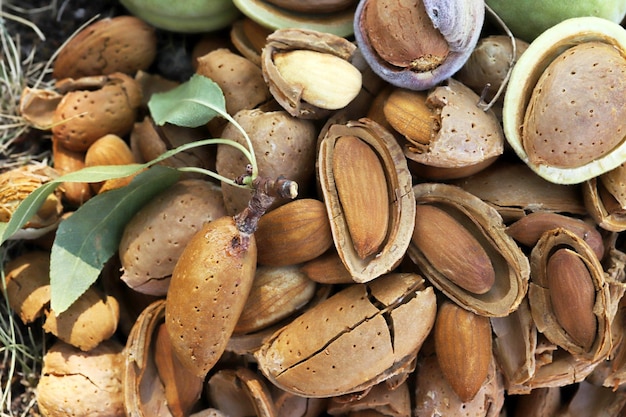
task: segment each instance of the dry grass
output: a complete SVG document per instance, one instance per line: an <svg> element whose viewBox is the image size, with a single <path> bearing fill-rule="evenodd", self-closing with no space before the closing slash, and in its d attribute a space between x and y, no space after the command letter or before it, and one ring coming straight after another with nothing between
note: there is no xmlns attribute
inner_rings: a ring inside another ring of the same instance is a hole
<svg viewBox="0 0 626 417"><path fill-rule="evenodd" d="M39 36L43 36L32 23L11 13L0 0L0 171L26 164L32 160L45 161L49 153L31 145L27 139L32 127L19 115L19 102L22 91L26 86L43 88L47 86L45 79L50 72L50 62L36 62L34 48L24 58L19 34L10 34L5 23L10 20L24 26L25 30L32 30ZM41 326L25 326L11 309L5 293L5 273L1 270L2 296L0 300L0 417L29 416L39 416L35 396L35 389L40 375L45 340ZM19 243L0 246L0 265L4 265L10 253L17 251Z"/></svg>
<svg viewBox="0 0 626 417"><path fill-rule="evenodd" d="M16 166L23 165L33 159L40 160L47 158L46 153L32 147L25 146L26 138L30 131L31 127L19 114L19 103L22 91L27 86L35 88L44 88L50 85L45 80L51 71L51 62L37 62L35 58L35 48L31 49L30 53L24 58L19 35L10 34L5 24L0 24L0 51L1 55L0 68L0 171ZM28 21L3 10L2 5L2 0L0 0L0 18L2 22L10 20L24 26L28 30L34 31L39 37L43 37L38 28Z"/></svg>

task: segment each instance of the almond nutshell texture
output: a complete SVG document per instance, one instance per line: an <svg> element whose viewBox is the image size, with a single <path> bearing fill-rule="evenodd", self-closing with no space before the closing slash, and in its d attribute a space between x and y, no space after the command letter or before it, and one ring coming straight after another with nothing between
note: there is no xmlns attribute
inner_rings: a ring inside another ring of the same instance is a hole
<svg viewBox="0 0 626 417"><path fill-rule="evenodd" d="M122 380L124 364L123 346L113 339L104 342L90 352L84 352L66 343L59 341L50 347L43 358L42 376L37 387L37 398L38 406L43 415L50 417L74 417L92 415L125 416L124 405L123 384Z"/></svg>
<svg viewBox="0 0 626 417"><path fill-rule="evenodd" d="M255 354L261 371L273 383L284 390L306 397L327 397L362 391L403 372L409 367L434 324L437 306L433 288L425 286L423 278L416 274L390 273L368 283L351 285L311 308L272 335Z"/></svg>
<svg viewBox="0 0 626 417"><path fill-rule="evenodd" d="M113 18L105 18L90 25L77 34L60 52L54 63L53 75L54 79L73 78L96 75L106 75L116 72L121 72L133 75L139 70L146 70L153 61L156 55L157 45L156 32L154 28L142 20L133 16L118 16Z"/></svg>
<svg viewBox="0 0 626 417"><path fill-rule="evenodd" d="M126 225L122 234L118 250L123 272L121 278L128 286L141 293L156 295L166 294L175 265L189 241L206 223L218 219L226 214L220 187L211 182L200 179L183 179L158 195L134 215Z"/></svg>
<svg viewBox="0 0 626 417"><path fill-rule="evenodd" d="M98 82L89 88L73 90L66 93L57 107L53 120L55 124L52 128L53 139L65 148L75 151L86 151L93 142L107 134L115 134L119 136L124 136L130 132L135 121L142 98L142 93L138 82L129 76L119 72L98 79Z"/></svg>
<svg viewBox="0 0 626 417"><path fill-rule="evenodd" d="M242 245L241 234L232 217L225 216L207 224L192 237L176 264L167 294L165 321L171 340L173 350L183 366L198 377L204 377L213 367L221 356L240 316L251 288L256 269L257 251L254 235L250 236L247 248Z"/></svg>
<svg viewBox="0 0 626 417"><path fill-rule="evenodd" d="M542 164L565 168L582 166L602 157L610 152L619 144L623 142L625 127L626 107L614 105L622 101L626 90L626 84L623 75L626 70L626 60L617 48L603 42L585 42L569 49L551 63L539 79L531 97L525 114L522 142L531 162L537 165ZM597 82L598 78L604 79L601 83Z"/></svg>

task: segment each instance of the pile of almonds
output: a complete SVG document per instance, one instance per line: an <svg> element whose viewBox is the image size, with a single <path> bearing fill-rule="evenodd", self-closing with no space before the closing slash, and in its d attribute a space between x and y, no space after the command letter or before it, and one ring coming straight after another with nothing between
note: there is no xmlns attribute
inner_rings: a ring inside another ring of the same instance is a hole
<svg viewBox="0 0 626 417"><path fill-rule="evenodd" d="M614 23L617 41L600 29L591 55L597 64L576 70L565 57L535 64L532 71L578 71L577 87L531 71L523 83L505 83L511 65L535 45L511 39L486 26L480 38L475 34L482 3L468 2L453 34L431 27L426 41L406 50L401 35L428 21L429 8L406 17L397 40L373 38L402 15L397 2L360 1L355 22L361 45L350 37L307 27L270 28L240 15L228 32L208 32L194 48L194 71L215 81L224 92L227 110L251 138L261 177L285 177L299 184L297 199L275 199L246 242L240 241L233 220L247 208L253 192L190 172L147 204L126 225L117 253L106 265L97 283L63 314L50 310L50 249L55 226L93 196L126 185L131 178L95 184L63 184L17 238L29 239L24 251L4 265L8 302L25 323L41 323L54 340L45 356L36 398L44 416L114 415L147 416L313 417L318 415L425 416L513 416L626 415L626 347L622 296L626 288L626 254L623 240L626 184L621 145L624 140L624 121L605 109L625 109L625 29ZM20 111L33 126L51 133L53 164L0 173L0 213L6 222L19 199L50 179L86 166L144 163L177 146L208 137L227 138L245 145L242 133L220 117L197 129L155 124L146 105L151 95L179 85L151 71L157 50L156 28L131 15L95 21L71 40L54 61L55 90L24 89ZM223 144L186 151L161 163L173 167L199 166L233 179L244 173L247 161L237 149ZM571 138L576 155L550 134L583 130L579 113L605 136ZM521 97L523 144L510 145L507 111ZM589 178L585 166L602 157L608 169ZM386 66L371 61L402 60L388 80ZM316 21L304 1L299 3L304 22ZM549 49L563 47L556 28L554 43L539 41ZM443 26L451 11L437 10ZM519 145L532 157L520 159Z"/></svg>

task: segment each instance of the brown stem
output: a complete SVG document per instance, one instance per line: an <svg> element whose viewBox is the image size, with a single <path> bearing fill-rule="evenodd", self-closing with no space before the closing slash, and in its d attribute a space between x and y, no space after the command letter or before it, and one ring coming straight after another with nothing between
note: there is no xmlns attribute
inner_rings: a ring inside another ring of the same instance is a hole
<svg viewBox="0 0 626 417"><path fill-rule="evenodd" d="M263 177L256 177L252 182L253 194L246 208L234 217L242 238L241 245L247 249L249 238L256 230L258 225L258 221L275 200L277 198L287 198L292 199L296 197L298 189L297 183L281 176L276 179L272 179ZM243 183L246 176L240 176L235 181L239 183Z"/></svg>

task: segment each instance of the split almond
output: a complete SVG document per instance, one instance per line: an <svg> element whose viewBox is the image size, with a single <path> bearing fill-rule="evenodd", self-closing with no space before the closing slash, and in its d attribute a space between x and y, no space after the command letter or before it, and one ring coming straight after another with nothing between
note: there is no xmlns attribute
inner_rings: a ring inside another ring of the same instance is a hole
<svg viewBox="0 0 626 417"><path fill-rule="evenodd" d="M386 179L384 170L376 154L370 146L355 136L343 136L338 139L335 145L332 164L339 199L343 207L349 232L358 255L362 260L376 253L385 240L387 233L389 214L389 206Z"/></svg>
<svg viewBox="0 0 626 417"><path fill-rule="evenodd" d="M418 204L416 211L416 222L412 240L413 244L420 250L432 265L452 282L462 288L475 294L483 294L489 291L495 282L495 271L488 254L475 237L451 215L442 209L430 204Z"/></svg>
<svg viewBox="0 0 626 417"><path fill-rule="evenodd" d="M595 340L597 329L597 321L593 309L595 301L595 288L589 271L580 256L571 250L563 248L557 250L549 258L547 264L547 277L550 288L550 298L557 321L576 343L580 344L585 350L589 350Z"/></svg>

